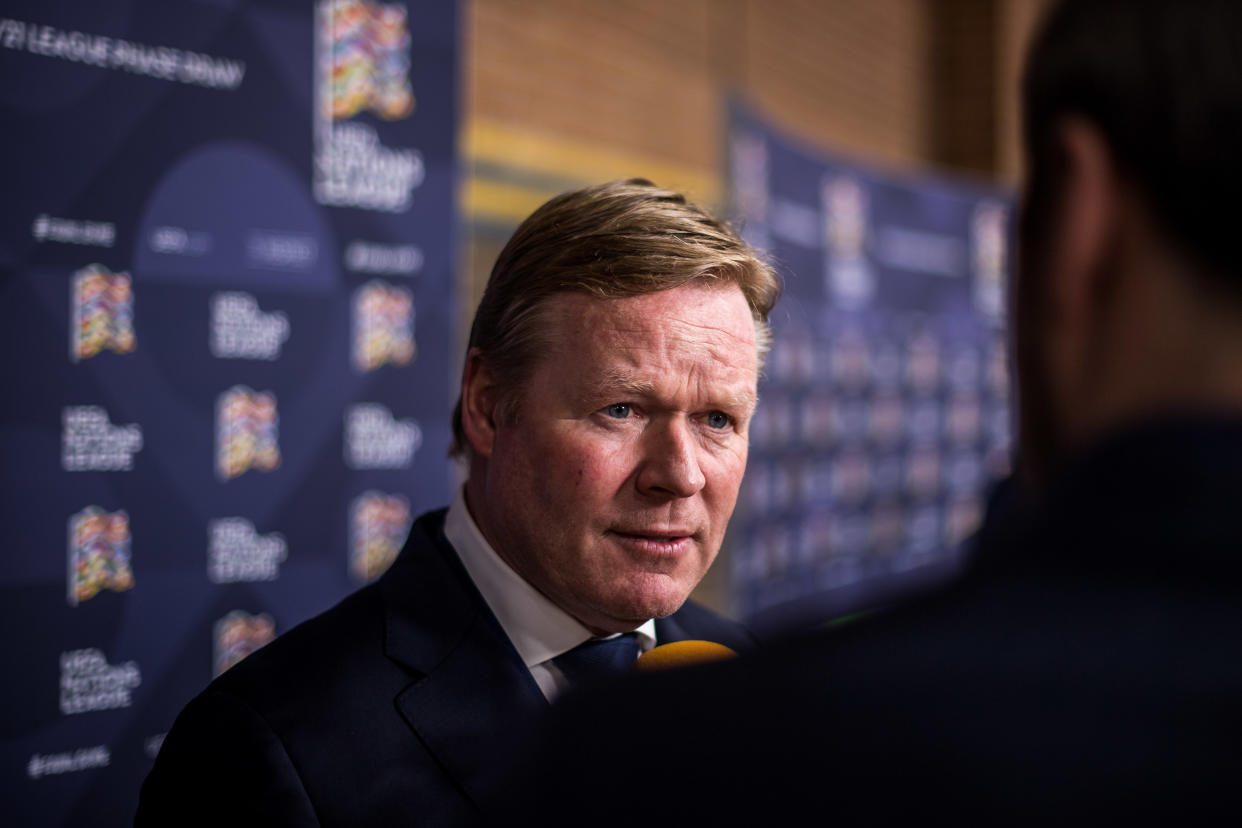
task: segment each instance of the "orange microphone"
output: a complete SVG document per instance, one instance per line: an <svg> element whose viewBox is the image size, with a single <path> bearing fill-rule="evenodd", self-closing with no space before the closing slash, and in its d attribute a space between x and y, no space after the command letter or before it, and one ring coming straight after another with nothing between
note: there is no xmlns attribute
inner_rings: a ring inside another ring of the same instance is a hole
<svg viewBox="0 0 1242 828"><path fill-rule="evenodd" d="M724 645L704 640L684 640L661 645L655 647L638 658L635 665L636 669L643 671L652 671L689 666L736 657L737 653Z"/></svg>

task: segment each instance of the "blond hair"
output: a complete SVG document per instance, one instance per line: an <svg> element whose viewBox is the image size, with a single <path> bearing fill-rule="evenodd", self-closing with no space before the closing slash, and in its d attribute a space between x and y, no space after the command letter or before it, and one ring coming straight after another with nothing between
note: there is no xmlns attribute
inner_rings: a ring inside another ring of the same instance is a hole
<svg viewBox="0 0 1242 828"><path fill-rule="evenodd" d="M641 178L611 182L558 195L540 207L518 227L495 262L472 326L468 349L478 348L484 363L502 387L501 417L515 416L521 387L543 351L545 326L539 319L547 299L559 292L580 292L606 299L655 293L699 281L737 285L745 298L755 321L760 361L771 344L768 316L781 292L774 270L725 223L710 216L679 193L659 187ZM453 414L453 455L464 455L467 445L461 422L462 405L460 396Z"/></svg>

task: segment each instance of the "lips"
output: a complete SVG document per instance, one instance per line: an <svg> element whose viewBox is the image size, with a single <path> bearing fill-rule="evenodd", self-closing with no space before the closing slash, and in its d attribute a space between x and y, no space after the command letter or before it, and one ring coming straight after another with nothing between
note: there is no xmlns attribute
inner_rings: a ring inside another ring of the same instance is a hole
<svg viewBox="0 0 1242 828"><path fill-rule="evenodd" d="M681 530L651 530L633 531L611 530L610 533L622 548L626 549L632 554L652 565L661 560L660 566L669 566L678 565L695 548L693 532Z"/></svg>
<svg viewBox="0 0 1242 828"><path fill-rule="evenodd" d="M611 533L624 537L661 542L671 542L692 537L695 533L691 530L642 530L612 529Z"/></svg>

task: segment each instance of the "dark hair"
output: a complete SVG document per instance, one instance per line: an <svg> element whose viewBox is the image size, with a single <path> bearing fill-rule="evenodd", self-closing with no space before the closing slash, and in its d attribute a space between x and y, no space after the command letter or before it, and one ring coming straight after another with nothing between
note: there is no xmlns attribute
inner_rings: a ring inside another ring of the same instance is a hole
<svg viewBox="0 0 1242 828"><path fill-rule="evenodd" d="M613 182L560 194L541 206L519 226L497 258L473 321L468 348L480 348L482 358L502 385L502 415L516 414L520 388L544 348L542 312L548 298L560 292L580 292L606 299L654 293L698 281L714 281L739 287L755 319L760 359L771 342L766 320L781 291L773 270L726 224L717 220L679 194L640 179ZM462 455L468 446L461 424L462 403L459 397L453 416L453 455Z"/></svg>
<svg viewBox="0 0 1242 828"><path fill-rule="evenodd" d="M1056 134L1057 123L1065 116L1080 116L1099 129L1120 170L1144 197L1166 239L1202 276L1242 297L1242 269L1238 265L1235 203L1242 191L1242 4L1233 0L1068 0L1052 7L1029 53L1023 85L1024 128L1030 188L1026 198L1030 224L1046 222L1055 210L1064 177Z"/></svg>

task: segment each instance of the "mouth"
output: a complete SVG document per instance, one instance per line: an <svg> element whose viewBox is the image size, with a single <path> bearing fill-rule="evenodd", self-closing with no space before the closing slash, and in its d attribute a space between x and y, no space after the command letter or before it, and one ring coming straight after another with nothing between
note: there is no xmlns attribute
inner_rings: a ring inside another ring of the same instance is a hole
<svg viewBox="0 0 1242 828"><path fill-rule="evenodd" d="M620 540L625 546L646 552L664 555L676 555L688 550L693 543L694 533L688 530L630 530L612 529L608 533Z"/></svg>

